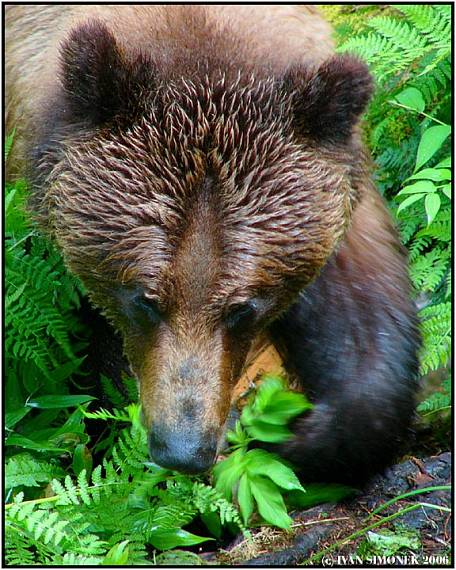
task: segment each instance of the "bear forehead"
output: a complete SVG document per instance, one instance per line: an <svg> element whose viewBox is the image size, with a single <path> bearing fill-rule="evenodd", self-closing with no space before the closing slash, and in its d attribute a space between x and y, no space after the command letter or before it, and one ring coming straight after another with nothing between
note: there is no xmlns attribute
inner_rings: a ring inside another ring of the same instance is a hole
<svg viewBox="0 0 456 570"><path fill-rule="evenodd" d="M161 87L140 118L132 126L125 128L120 121L88 136L82 143L68 146L67 157L56 176L58 190L71 204L75 216L88 213L81 202L89 201L100 217L105 209L105 224L116 223L112 216L113 208L122 213L125 226L129 228L149 222L167 226L175 232L176 215L185 216L197 197L207 176L211 176L218 199L217 207L235 211L233 222L258 212L261 208L271 210L267 197L273 185L276 201L280 185L290 188L302 175L302 153L285 129L272 80L253 82L241 88L237 83L227 86L223 77L216 82L207 79L201 84L184 81Z"/></svg>
<svg viewBox="0 0 456 570"><path fill-rule="evenodd" d="M255 243L266 242L269 249L293 238L297 250L302 233L312 233L312 222L318 225L318 232L324 231L326 209L330 215L337 201L344 201L346 193L342 190L345 171L331 168L311 151L305 152L285 137L271 135L249 140L245 148L235 145L230 149L221 142L212 146L192 144L182 132L174 146L163 141L169 131L157 135L157 122L144 119L130 130L98 138L72 153L67 163L69 168L59 176L54 192L59 202L58 215L80 225L89 225L99 241L106 234L108 243L146 240L147 235L156 243L162 240L170 249L178 244L190 218L201 214L201 204L207 204L213 213L213 225L221 225L233 244L249 240L253 252ZM335 193L324 194L329 189L337 189Z"/></svg>
<svg viewBox="0 0 456 570"><path fill-rule="evenodd" d="M205 275L204 262L205 255L217 260L217 272L236 276L235 281L252 282L254 273L275 282L285 273L310 272L309 267L321 263L331 250L344 223L348 190L344 181L346 168L322 155L319 149L297 143L288 128L287 102L279 96L273 80L236 82L228 85L223 77L215 82L208 79L200 84L185 81L161 87L136 123L126 128L121 122L101 129L83 142L68 147L66 159L56 172L51 192L56 204L54 222L67 258L74 259L76 272L87 272L101 260L110 273L115 266L122 281L156 278L174 263L177 255L189 240L194 242L187 256L181 256L181 263L196 267L196 258L203 264L200 273ZM197 246L204 246L206 254L196 256ZM205 264L214 273L215 264ZM192 224L192 218L200 219L200 224Z"/></svg>
<svg viewBox="0 0 456 570"><path fill-rule="evenodd" d="M109 209L109 201L122 202L126 207L135 206L135 215L143 205L143 216L150 216L159 223L165 220L164 211L184 212L188 210L208 176L213 180L219 200L218 206L233 210L237 223L246 214L251 215L260 211L274 215L274 204L281 208L280 215L284 218L283 199L287 202L288 210L300 200L295 186L314 191L330 185L344 174L342 164L324 162L321 150L308 141L306 147L296 142L291 132L286 99L280 96L272 79L258 80L252 77L227 84L223 74L217 81L208 79L198 83L186 80L161 86L140 117L133 125L125 128L120 121L91 135L81 144L68 147L67 159L57 173L63 182L59 186L65 194L87 195L92 203L99 201Z"/></svg>
<svg viewBox="0 0 456 570"><path fill-rule="evenodd" d="M191 175L196 176L204 174L204 166L213 166L227 176L232 174L247 175L252 168L261 168L266 160L270 164L276 160L280 154L287 155L289 165L293 162L294 143L289 129L290 121L288 110L289 97L282 96L273 79L257 80L253 75L247 79L240 74L234 82L228 83L224 74L217 80L205 78L197 83L183 78L159 86L144 103L140 118L129 128L122 128L122 116L117 123L117 128L102 130L101 137L95 136L95 157L102 155L118 162L111 165L114 171L121 161L130 166L132 162L140 163L153 174L164 180Z"/></svg>

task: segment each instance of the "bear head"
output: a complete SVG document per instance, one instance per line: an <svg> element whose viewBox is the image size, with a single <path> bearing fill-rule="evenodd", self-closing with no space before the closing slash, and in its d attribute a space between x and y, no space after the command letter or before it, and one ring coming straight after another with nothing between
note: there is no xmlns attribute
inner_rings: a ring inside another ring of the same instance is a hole
<svg viewBox="0 0 456 570"><path fill-rule="evenodd" d="M61 48L61 127L60 156L46 180L45 206L47 222L69 268L83 280L91 298L123 336L125 352L140 383L140 396L153 459L163 466L190 472L202 471L212 464L221 440L233 390L254 339L295 300L298 294L315 278L343 236L356 200L360 146L353 129L371 93L371 80L365 65L349 56L335 56L317 68L293 66L280 77L203 60L188 75L164 73L155 57L121 47L105 24L94 21L75 28Z"/></svg>

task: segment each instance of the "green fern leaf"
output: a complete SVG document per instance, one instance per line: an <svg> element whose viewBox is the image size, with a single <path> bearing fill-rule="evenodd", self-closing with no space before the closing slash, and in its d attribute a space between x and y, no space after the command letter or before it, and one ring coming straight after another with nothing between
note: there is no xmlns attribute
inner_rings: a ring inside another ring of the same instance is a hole
<svg viewBox="0 0 456 570"><path fill-rule="evenodd" d="M419 404L417 408L418 411L424 413L433 413L438 412L449 409L451 406L452 398L451 379L449 378L442 382L442 391L437 392L428 397L428 398Z"/></svg>
<svg viewBox="0 0 456 570"><path fill-rule="evenodd" d="M23 453L14 456L7 460L5 470L5 484L7 489L13 489L20 486L29 487L39 487L42 483L46 483L50 481L55 477L61 477L64 473L62 469L46 461L36 459L29 454Z"/></svg>

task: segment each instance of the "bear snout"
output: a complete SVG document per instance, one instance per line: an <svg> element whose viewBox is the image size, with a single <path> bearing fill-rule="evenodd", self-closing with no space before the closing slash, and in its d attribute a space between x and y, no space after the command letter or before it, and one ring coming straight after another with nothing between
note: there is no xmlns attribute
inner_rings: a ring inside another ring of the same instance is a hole
<svg viewBox="0 0 456 570"><path fill-rule="evenodd" d="M205 432L201 433L195 432L187 428L171 428L165 425L153 424L149 434L149 452L153 461L162 467L188 474L195 474L207 471L215 461L217 452L217 438L214 433Z"/></svg>

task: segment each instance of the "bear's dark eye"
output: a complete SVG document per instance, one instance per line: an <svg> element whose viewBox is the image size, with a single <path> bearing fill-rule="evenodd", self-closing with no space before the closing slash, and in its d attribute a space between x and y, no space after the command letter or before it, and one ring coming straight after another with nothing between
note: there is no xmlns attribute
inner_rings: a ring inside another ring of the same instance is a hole
<svg viewBox="0 0 456 570"><path fill-rule="evenodd" d="M157 302L142 295L139 295L134 300L134 305L135 309L139 312L142 318L139 320L141 320L145 317L150 324L158 324L163 318L163 314L158 306Z"/></svg>
<svg viewBox="0 0 456 570"><path fill-rule="evenodd" d="M245 329L254 321L257 314L257 308L254 302L250 300L250 302L234 305L230 307L224 319L225 324L228 329Z"/></svg>

